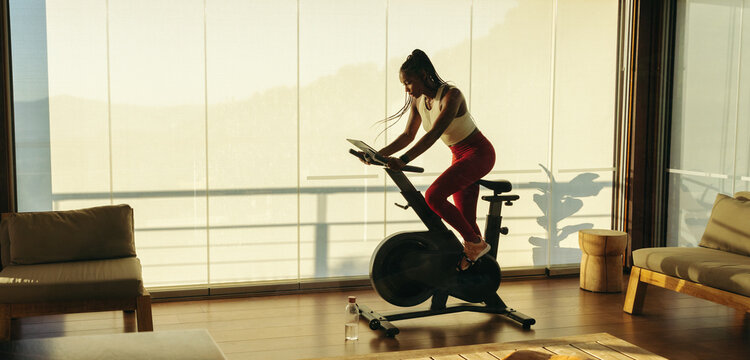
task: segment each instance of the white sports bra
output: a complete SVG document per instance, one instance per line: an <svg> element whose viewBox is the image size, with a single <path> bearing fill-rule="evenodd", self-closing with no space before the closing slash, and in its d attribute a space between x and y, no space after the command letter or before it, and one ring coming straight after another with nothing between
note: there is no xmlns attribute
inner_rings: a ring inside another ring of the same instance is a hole
<svg viewBox="0 0 750 360"><path fill-rule="evenodd" d="M473 121L468 109L466 113L459 117L454 118L441 136L441 139L446 145L451 146L463 140L473 132L477 127ZM426 96L422 95L418 100L417 107L422 120L423 128L427 131L431 130L434 121L440 113L440 107L439 103L444 91L450 86L444 83L438 90L431 109L427 109L426 104Z"/></svg>

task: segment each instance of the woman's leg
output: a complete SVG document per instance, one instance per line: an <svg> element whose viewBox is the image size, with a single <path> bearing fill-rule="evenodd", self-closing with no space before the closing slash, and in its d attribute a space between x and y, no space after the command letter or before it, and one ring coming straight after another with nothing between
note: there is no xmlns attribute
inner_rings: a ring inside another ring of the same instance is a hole
<svg viewBox="0 0 750 360"><path fill-rule="evenodd" d="M426 201L430 207L450 225L457 230L464 240L468 242L476 242L481 239L479 227L476 223L476 213L479 189L475 183L490 171L494 165L495 159L494 149L487 139L479 133L478 139L467 145L452 147L453 157L453 164L442 173L428 189L425 194ZM454 195L455 206L448 201L448 196Z"/></svg>
<svg viewBox="0 0 750 360"><path fill-rule="evenodd" d="M466 145L450 147L453 154L453 164L426 190L425 197L428 205L451 226L458 231L464 240L465 257L462 257L458 266L462 270L468 269L473 261L489 251L489 245L482 240L480 230L476 222L476 213L479 191L479 185L475 182L489 172L494 165L495 159L494 149L489 141L483 135L479 134L478 138ZM455 205L451 204L447 199L453 193Z"/></svg>
<svg viewBox="0 0 750 360"><path fill-rule="evenodd" d="M481 237L481 231L477 223L477 209L480 186L475 182L467 187L453 194L453 202L458 210L466 220L473 228L474 232Z"/></svg>
<svg viewBox="0 0 750 360"><path fill-rule="evenodd" d="M472 225L466 218L460 209L448 201L448 197L463 190L473 184L479 178L470 177L466 175L471 173L472 165L470 161L459 161L455 162L435 180L425 193L425 199L430 208L451 226L458 231L461 237L466 241L476 242L480 237L477 224Z"/></svg>

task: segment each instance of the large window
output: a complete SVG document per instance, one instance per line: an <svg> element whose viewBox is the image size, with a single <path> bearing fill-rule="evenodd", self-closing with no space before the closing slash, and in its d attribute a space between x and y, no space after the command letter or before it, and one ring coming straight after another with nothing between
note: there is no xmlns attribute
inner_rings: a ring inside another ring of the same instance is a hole
<svg viewBox="0 0 750 360"><path fill-rule="evenodd" d="M716 193L731 195L736 192L750 190L750 105L744 98L750 94L750 17L747 12L749 2L740 0L679 0L677 4L676 37L675 46L673 114L671 136L671 158L669 168L669 187L668 246L697 246L707 223Z"/></svg>
<svg viewBox="0 0 750 360"><path fill-rule="evenodd" d="M494 145L499 156L490 178L511 180L521 199L502 214L511 234L500 239L499 260L504 268L578 263L577 229L611 227L618 1L548 0L141 0L10 0L19 204L19 211L58 210L125 202L135 209L137 252L142 259L146 286L213 285L268 281L296 281L367 275L371 252L386 235L398 231L423 228L415 214L391 205L404 201L381 169L364 166L348 154L347 138L360 138L379 148L403 130L405 118L387 131L379 121L402 107L405 93L398 79L398 67L415 47L429 54L441 76L463 90L477 124ZM440 142L414 162L428 171L410 178L423 191L450 162L450 151ZM488 208L479 203L480 228Z"/></svg>

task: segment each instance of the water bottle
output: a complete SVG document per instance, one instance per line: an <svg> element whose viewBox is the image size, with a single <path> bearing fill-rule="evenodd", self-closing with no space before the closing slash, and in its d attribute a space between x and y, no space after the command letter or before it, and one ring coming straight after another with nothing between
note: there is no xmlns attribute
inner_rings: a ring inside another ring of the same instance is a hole
<svg viewBox="0 0 750 360"><path fill-rule="evenodd" d="M345 316L345 336L346 340L358 340L359 311L355 296L348 296L348 303L346 307Z"/></svg>

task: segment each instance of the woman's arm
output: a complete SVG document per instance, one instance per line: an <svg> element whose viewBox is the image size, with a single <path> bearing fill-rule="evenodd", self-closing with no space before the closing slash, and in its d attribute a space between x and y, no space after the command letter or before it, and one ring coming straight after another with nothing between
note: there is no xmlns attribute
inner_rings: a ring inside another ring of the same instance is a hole
<svg viewBox="0 0 750 360"><path fill-rule="evenodd" d="M439 105L441 108L439 115L435 120L432 127L423 137L418 140L416 144L403 155L410 160L419 156L432 146L440 137L450 124L455 118L461 105L465 100L459 89L451 87L442 98Z"/></svg>
<svg viewBox="0 0 750 360"><path fill-rule="evenodd" d="M410 113L404 132L401 134L388 145L379 151L378 152L381 156L387 157L395 153L409 145L415 138L422 121L416 106L417 99L412 99Z"/></svg>

